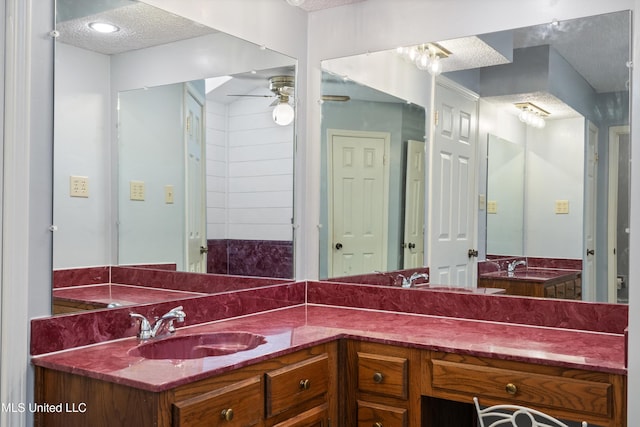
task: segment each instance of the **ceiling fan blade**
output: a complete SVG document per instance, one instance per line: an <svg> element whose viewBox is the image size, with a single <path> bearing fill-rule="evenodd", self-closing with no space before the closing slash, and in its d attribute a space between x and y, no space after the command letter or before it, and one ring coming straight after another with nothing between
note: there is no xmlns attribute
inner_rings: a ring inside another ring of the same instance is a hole
<svg viewBox="0 0 640 427"><path fill-rule="evenodd" d="M351 100L350 96L344 95L322 95L321 98L324 101L328 101L345 102Z"/></svg>
<svg viewBox="0 0 640 427"><path fill-rule="evenodd" d="M276 98L269 106L269 107L274 106L280 103L282 101L278 98Z"/></svg>
<svg viewBox="0 0 640 427"><path fill-rule="evenodd" d="M242 94L229 94L226 96L241 97L257 97L270 98L274 96L275 95L260 95Z"/></svg>

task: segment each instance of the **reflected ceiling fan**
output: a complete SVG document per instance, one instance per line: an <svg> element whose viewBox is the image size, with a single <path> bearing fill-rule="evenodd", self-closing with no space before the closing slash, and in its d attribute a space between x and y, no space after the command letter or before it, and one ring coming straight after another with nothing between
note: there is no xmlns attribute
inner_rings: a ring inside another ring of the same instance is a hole
<svg viewBox="0 0 640 427"><path fill-rule="evenodd" d="M280 103L289 101L289 98L294 96L294 87L295 81L293 76L276 76L269 78L269 88L275 95L236 94L231 94L227 96L244 97L265 97L263 98L277 97L270 106L274 106ZM350 100L350 97L346 95L322 95L321 98L324 101L328 101L345 102Z"/></svg>
<svg viewBox="0 0 640 427"><path fill-rule="evenodd" d="M269 89L274 95L237 94L227 96L246 97L261 97L266 98L277 97L269 106L275 106L272 114L274 122L279 125L285 126L293 122L294 116L294 110L289 101L294 95L294 85L295 81L293 76L274 76L269 79Z"/></svg>

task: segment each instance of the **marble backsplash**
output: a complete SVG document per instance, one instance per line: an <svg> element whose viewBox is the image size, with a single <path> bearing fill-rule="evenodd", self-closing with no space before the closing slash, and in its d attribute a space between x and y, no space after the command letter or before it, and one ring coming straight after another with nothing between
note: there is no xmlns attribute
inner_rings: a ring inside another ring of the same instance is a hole
<svg viewBox="0 0 640 427"><path fill-rule="evenodd" d="M208 239L207 272L213 274L249 275L251 276L293 278L293 241L217 239Z"/></svg>

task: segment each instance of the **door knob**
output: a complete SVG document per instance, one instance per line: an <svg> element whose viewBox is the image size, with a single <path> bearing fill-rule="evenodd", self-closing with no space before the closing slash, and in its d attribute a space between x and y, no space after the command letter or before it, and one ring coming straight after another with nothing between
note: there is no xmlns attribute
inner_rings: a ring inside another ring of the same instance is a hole
<svg viewBox="0 0 640 427"><path fill-rule="evenodd" d="M337 250L341 250L343 246L341 243L336 243L335 248Z"/></svg>
<svg viewBox="0 0 640 427"><path fill-rule="evenodd" d="M589 255L593 255L595 254L595 250L593 249L587 249L586 254Z"/></svg>
<svg viewBox="0 0 640 427"><path fill-rule="evenodd" d="M208 248L204 246L201 246L200 249L200 254L203 254L208 253Z"/></svg>
<svg viewBox="0 0 640 427"><path fill-rule="evenodd" d="M479 256L478 255L478 251L474 249L469 249L468 252L468 257L470 258Z"/></svg>
<svg viewBox="0 0 640 427"><path fill-rule="evenodd" d="M409 243L408 246L409 249L415 249L416 246L415 243Z"/></svg>

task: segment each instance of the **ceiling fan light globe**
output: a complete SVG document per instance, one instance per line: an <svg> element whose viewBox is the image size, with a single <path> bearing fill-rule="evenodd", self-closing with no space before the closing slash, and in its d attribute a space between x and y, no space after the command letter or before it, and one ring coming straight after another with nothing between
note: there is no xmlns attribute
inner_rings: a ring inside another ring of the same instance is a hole
<svg viewBox="0 0 640 427"><path fill-rule="evenodd" d="M294 118L294 110L292 106L287 103L280 103L273 109L272 116L275 123L281 126L286 126L292 123Z"/></svg>

